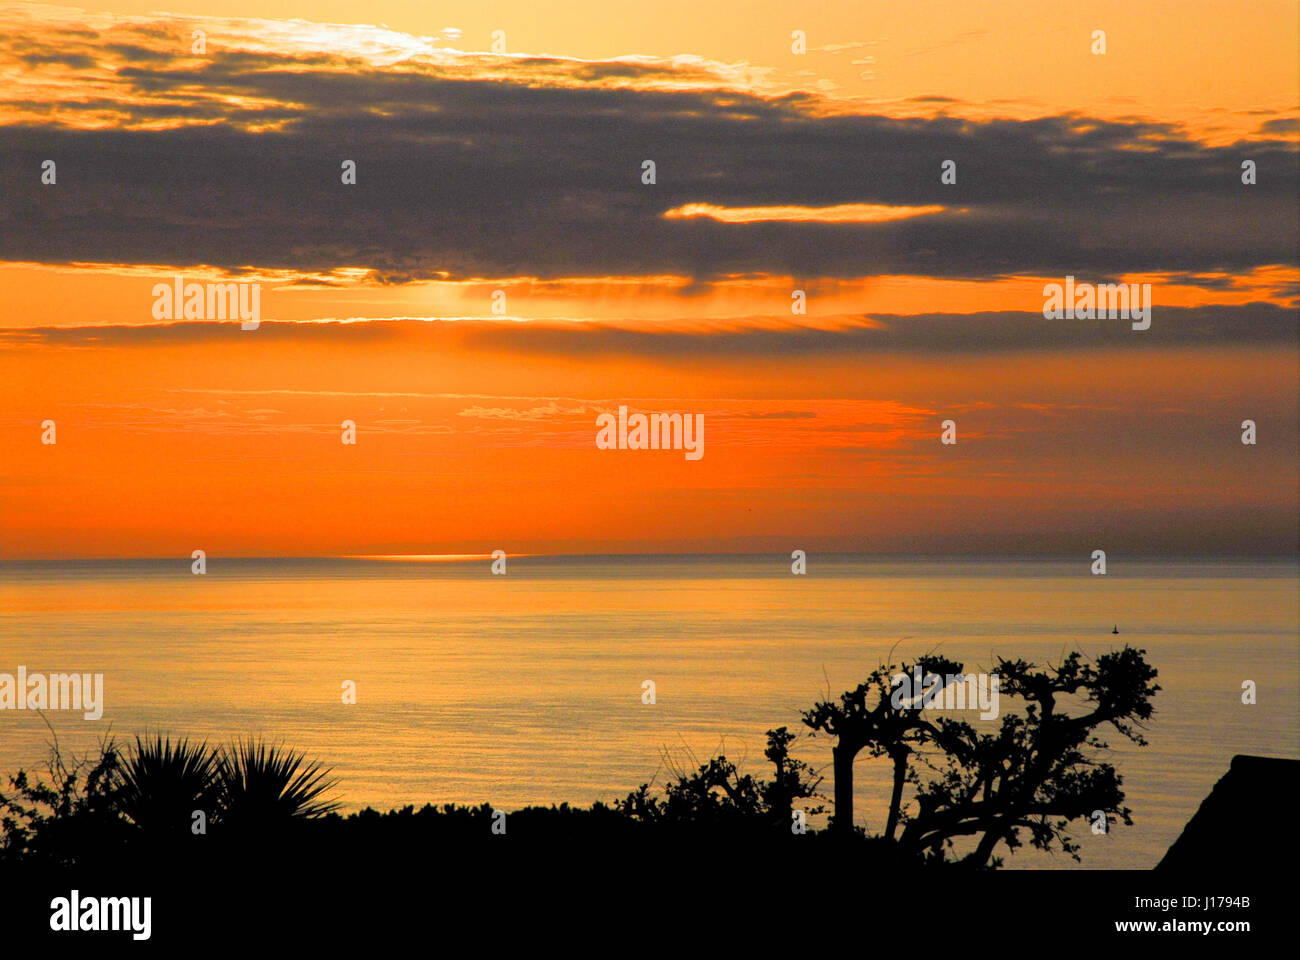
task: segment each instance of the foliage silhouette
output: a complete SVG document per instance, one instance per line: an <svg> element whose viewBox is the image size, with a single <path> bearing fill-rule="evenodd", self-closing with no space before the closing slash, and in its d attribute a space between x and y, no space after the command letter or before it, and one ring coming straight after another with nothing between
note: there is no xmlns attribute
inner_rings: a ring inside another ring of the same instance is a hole
<svg viewBox="0 0 1300 960"><path fill-rule="evenodd" d="M895 774L884 838L897 839L902 855L942 861L953 851L955 838L977 837L974 848L960 859L965 866L1000 866L992 851L1002 842L1012 851L1021 846L1021 830L1028 831L1031 845L1044 851L1057 847L1078 861L1078 846L1065 831L1070 823L1100 811L1131 826L1131 811L1123 805L1122 779L1111 764L1095 759L1109 745L1094 734L1106 723L1139 746L1146 745L1140 728L1153 714L1152 698L1160 689L1143 650L1127 648L1101 656L1094 666L1073 651L1059 666L1040 669L1027 661L998 659L1001 695L1024 701L1024 715L1004 713L997 733L980 733L968 722L941 715L927 721L922 711L892 705L888 678L896 668L883 666L837 702L820 702L803 716L809 728L840 738L835 750L836 832L852 832L852 758L865 747L875 756L890 756ZM962 665L939 658L921 658L917 663L924 673L961 676ZM916 789L907 807L901 798L907 782ZM919 767L929 767L937 776L922 783ZM1067 703L1083 712L1066 712Z"/></svg>
<svg viewBox="0 0 1300 960"><path fill-rule="evenodd" d="M738 773L736 765L723 756L712 758L692 773L681 772L665 786L663 798L651 794L649 784L643 784L623 800L615 801L615 809L626 816L642 822L661 826L688 824L699 828L737 830L755 829L791 833L795 801L816 798L821 778L810 780L812 774L808 765L789 756L789 746L797 738L784 727L768 731L765 757L774 765L775 777L769 782ZM820 813L823 808L816 806L804 811L809 815Z"/></svg>
<svg viewBox="0 0 1300 960"><path fill-rule="evenodd" d="M217 756L205 743L193 744L184 737L173 743L170 737L156 735L146 739L136 736L134 748L127 750L114 769L112 801L119 813L150 837L160 841L169 841L189 835L194 811L201 810L205 817L214 817L217 800Z"/></svg>
<svg viewBox="0 0 1300 960"><path fill-rule="evenodd" d="M113 778L119 756L111 737L100 741L98 754L79 758L65 757L54 737L46 764L45 775L32 777L23 769L8 778L11 792L0 792L0 863L32 862L67 868L88 859L104 860L120 852L128 842L130 828L122 819L113 801Z"/></svg>
<svg viewBox="0 0 1300 960"><path fill-rule="evenodd" d="M848 838L865 861L878 868L956 863L975 868L998 867L998 845L1013 853L1026 842L1043 850L1059 849L1077 860L1079 848L1066 831L1072 822L1104 810L1108 819L1132 824L1118 772L1096 756L1109 747L1096 733L1108 725L1139 746L1158 686L1144 651L1126 647L1088 663L1076 652L1044 669L1022 660L997 660L1001 703L1022 704L1021 712L1004 709L994 731L982 732L966 721L917 708L915 699L893 699L892 677L913 668L946 678L963 676L962 664L931 655L898 667L881 665L837 700L818 702L801 717L814 735L834 736L835 814L829 831L809 830L812 847L838 848ZM341 817L329 792L337 785L328 768L282 746L241 738L222 750L154 735L121 752L111 739L101 741L99 755L65 762L55 739L45 777L30 778L24 770L9 779L11 792L0 794L0 861L68 866L120 861L124 855L177 856L216 865L221 856L245 870L250 849L266 856L273 843L280 856L320 856L322 851L377 857L380 865L402 861L419 840L438 845L493 843L496 812L490 805L405 808L384 814L367 810ZM630 842L713 839L792 836L796 810L818 816L821 779L808 764L789 755L796 735L784 727L768 730L765 758L774 768L771 780L743 773L724 755L678 771L659 793L644 784L611 806L529 808L509 814L510 835L598 852L614 840ZM852 763L862 752L889 760L894 775L883 830L875 837L853 824ZM220 843L181 843L196 809L206 810Z"/></svg>
<svg viewBox="0 0 1300 960"><path fill-rule="evenodd" d="M927 656L899 668L883 665L872 671L867 680L842 695L839 702L819 702L803 714L803 722L815 732L825 732L838 740L832 749L835 809L831 827L844 834L853 830L853 765L858 754L866 748L872 757L889 756L893 764L894 777L884 837L892 840L900 817L904 784L913 779L909 759L915 748L937 733L921 712L904 706L893 706L891 678L899 673L910 675L914 669L943 678L961 673L961 664L936 656Z"/></svg>
<svg viewBox="0 0 1300 960"><path fill-rule="evenodd" d="M279 826L294 819L316 819L338 808L338 801L325 799L325 795L337 785L337 780L329 777L329 770L315 761L308 761L302 753L253 739L238 739L216 757L220 820L223 827L259 832Z"/></svg>

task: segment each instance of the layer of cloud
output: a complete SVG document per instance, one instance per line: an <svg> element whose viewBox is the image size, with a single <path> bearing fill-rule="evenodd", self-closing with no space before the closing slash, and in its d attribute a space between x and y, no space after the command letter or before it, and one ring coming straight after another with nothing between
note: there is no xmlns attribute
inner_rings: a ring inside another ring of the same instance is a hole
<svg viewBox="0 0 1300 960"><path fill-rule="evenodd" d="M981 354L1082 349L1134 349L1208 347L1300 347L1300 330L1294 311L1265 302L1239 306L1153 307L1151 328L1134 332L1128 319L1046 320L1041 314L1006 312L855 317L817 325L752 318L693 324L688 328L595 322L527 322L463 319L453 321L401 318L347 322L263 322L256 331L242 331L238 322L198 321L132 325L0 329L0 345L135 346L225 343L235 344L400 341L413 347L576 357L624 355L680 360L696 357L735 358L901 354Z"/></svg>
<svg viewBox="0 0 1300 960"><path fill-rule="evenodd" d="M1296 203L1300 161L1286 125L1274 119L1250 143L1209 147L1169 125L1060 116L1029 121L848 115L808 94L767 95L743 72L689 58L594 63L541 57L491 57L436 48L431 41L364 27L351 34L244 21L245 49L223 48L221 31L239 24L213 24L206 56L190 55L187 20L90 29L62 16L0 45L0 65L49 82L16 85L3 106L24 119L0 127L0 259L38 262L165 263L311 271L361 270L383 282L451 278L683 275L701 279L752 273L849 278L890 274L969 278L1072 274L1104 279L1133 272L1234 272L1300 260ZM695 203L717 208L946 207L945 212L886 223L726 222L663 215ZM57 161L58 185L40 183L44 160ZM1258 184L1241 184L1242 161L1256 162ZM357 163L357 185L340 183L345 159ZM944 160L957 163L957 183L939 182ZM656 163L656 183L641 182L646 159ZM252 22L267 39L249 46ZM60 84L48 79L55 65L67 74Z"/></svg>

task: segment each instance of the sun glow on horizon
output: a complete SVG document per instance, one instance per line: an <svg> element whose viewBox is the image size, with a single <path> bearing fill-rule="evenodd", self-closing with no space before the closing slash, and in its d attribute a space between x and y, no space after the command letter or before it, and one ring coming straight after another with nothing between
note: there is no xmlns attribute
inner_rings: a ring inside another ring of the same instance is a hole
<svg viewBox="0 0 1300 960"><path fill-rule="evenodd" d="M340 559L394 562L462 562L487 559L493 559L493 554L407 554L385 555L355 555L345 556ZM510 557L533 556L530 554L514 554Z"/></svg>

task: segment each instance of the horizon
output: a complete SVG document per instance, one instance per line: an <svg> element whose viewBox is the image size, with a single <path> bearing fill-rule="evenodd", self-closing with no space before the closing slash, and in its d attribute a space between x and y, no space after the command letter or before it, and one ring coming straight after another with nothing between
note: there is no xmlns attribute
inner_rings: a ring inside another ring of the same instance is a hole
<svg viewBox="0 0 1300 960"><path fill-rule="evenodd" d="M1036 554L904 553L875 553L848 551L803 551L808 558L900 562L1009 562L1080 563L1079 554L1051 553ZM350 561L417 565L463 564L494 559L492 553L437 555L290 555L268 554L223 555L205 554L208 561ZM509 560L556 560L649 559L763 559L788 567L792 557L779 551L734 552L550 553L505 553ZM1255 554L1183 553L1179 554L1136 554L1108 555L1108 563L1124 562L1177 564L1181 562L1228 563L1300 563L1300 553ZM0 558L0 566L45 563L49 564L87 562L138 562L177 563L187 567L193 562L193 556L135 555L110 556L49 556Z"/></svg>

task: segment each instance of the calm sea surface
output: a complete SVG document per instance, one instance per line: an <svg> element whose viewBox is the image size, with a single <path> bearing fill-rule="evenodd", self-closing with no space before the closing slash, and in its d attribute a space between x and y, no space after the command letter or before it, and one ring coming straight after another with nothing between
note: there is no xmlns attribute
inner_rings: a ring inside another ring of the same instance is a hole
<svg viewBox="0 0 1300 960"><path fill-rule="evenodd" d="M209 560L207 576L192 576L188 560L0 564L0 672L99 672L105 676L105 717L96 724L67 711L46 713L66 751L91 748L100 735L159 731L215 740L252 732L278 739L334 766L346 809L453 801L513 808L533 803L611 801L676 765L721 752L763 774L764 730L781 724L802 732L798 714L818 699L853 687L877 663L935 651L988 672L999 655L1055 663L1072 648L1094 657L1124 643L1145 648L1163 689L1141 750L1110 731L1111 758L1121 770L1136 824L1100 838L1079 830L1084 867L1153 867L1236 753L1300 757L1300 571L1294 562L1125 562L1112 558L1108 576L1091 576L1088 562L872 561L811 556L807 576L792 576L783 557L511 558L506 576L492 576L487 561ZM51 734L38 714L5 710L0 713L0 774L39 765ZM880 829L887 788L885 765L863 758L858 765L858 822ZM798 755L826 769L829 796L830 742L802 739ZM1024 852L1009 859L1008 866L1073 865ZM1258 684L1258 704L1240 703L1245 679ZM340 703L344 680L356 681L357 705ZM657 704L641 704L644 680L656 683Z"/></svg>

